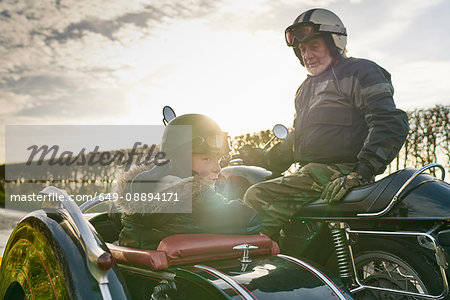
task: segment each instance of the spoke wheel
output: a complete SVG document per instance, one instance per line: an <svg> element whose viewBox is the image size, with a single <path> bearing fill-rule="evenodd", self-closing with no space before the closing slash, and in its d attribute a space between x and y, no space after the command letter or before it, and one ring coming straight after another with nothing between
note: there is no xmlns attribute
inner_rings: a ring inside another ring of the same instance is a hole
<svg viewBox="0 0 450 300"><path fill-rule="evenodd" d="M419 275L408 263L396 256L390 253L378 251L373 251L359 256L355 259L356 267L358 272L358 276L361 282L366 285L381 287L391 289L401 290L419 293L430 293ZM407 296L379 291L367 290L357 293L357 299L419 299L416 297Z"/></svg>

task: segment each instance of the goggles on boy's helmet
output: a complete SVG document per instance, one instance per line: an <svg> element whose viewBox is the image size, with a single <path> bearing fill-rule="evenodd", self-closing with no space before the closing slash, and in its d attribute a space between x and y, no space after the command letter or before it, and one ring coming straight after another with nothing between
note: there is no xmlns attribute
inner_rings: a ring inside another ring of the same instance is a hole
<svg viewBox="0 0 450 300"><path fill-rule="evenodd" d="M229 141L228 136L226 132L215 132L205 135L193 136L192 145L192 153L216 153L226 155L230 150Z"/></svg>

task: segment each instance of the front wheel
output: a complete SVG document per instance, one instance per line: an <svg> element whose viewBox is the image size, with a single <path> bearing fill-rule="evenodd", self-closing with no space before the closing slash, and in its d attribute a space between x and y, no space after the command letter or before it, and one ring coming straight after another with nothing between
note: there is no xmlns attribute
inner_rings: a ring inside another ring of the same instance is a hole
<svg viewBox="0 0 450 300"><path fill-rule="evenodd" d="M376 238L358 242L360 246L355 248L355 264L360 281L365 285L380 287L389 289L400 290L424 294L439 295L443 290L442 280L437 265L429 259L427 255L421 250L419 246L413 248L389 239ZM381 291L369 290L368 289L360 292L355 295L355 299L419 299L416 297L408 296Z"/></svg>

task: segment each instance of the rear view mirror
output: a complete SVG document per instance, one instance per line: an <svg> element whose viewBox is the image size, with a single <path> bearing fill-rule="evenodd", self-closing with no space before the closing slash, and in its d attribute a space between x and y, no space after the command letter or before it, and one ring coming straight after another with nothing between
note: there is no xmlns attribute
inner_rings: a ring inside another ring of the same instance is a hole
<svg viewBox="0 0 450 300"><path fill-rule="evenodd" d="M164 106L163 111L163 121L164 125L166 125L172 120L176 117L176 115L173 109L169 106Z"/></svg>
<svg viewBox="0 0 450 300"><path fill-rule="evenodd" d="M280 139L284 139L286 138L288 134L288 130L284 125L280 124L276 124L273 128L273 132L276 137Z"/></svg>

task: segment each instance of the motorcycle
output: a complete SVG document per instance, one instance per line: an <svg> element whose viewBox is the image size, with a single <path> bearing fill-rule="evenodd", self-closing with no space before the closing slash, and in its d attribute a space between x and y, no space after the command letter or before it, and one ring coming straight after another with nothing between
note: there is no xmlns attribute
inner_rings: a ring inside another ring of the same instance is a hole
<svg viewBox="0 0 450 300"><path fill-rule="evenodd" d="M66 191L48 185L41 193L54 196L58 201L43 202L43 208L30 213L21 220L9 238L0 267L0 299L6 300L27 299L179 299L333 299L348 300L353 298L341 281L325 270L315 267L314 263L280 253L278 244L265 235L178 234L165 237L155 250L136 249L117 245L120 229L111 214L113 208L111 194L103 194L78 206ZM170 109L164 108L164 124L176 115Z"/></svg>
<svg viewBox="0 0 450 300"><path fill-rule="evenodd" d="M360 299L449 299L448 277L450 273L447 266L450 256L450 185L444 181L445 171L441 165L434 163L417 170L413 169L404 169L391 174L373 183L352 189L340 203L330 206L321 198L307 205L281 229L279 236L281 252L296 257L310 260L330 270L345 283L354 297ZM242 198L248 186L275 176L269 171L260 167L242 165L242 159L230 160L230 166L223 168L221 173L224 177L221 183L223 194L233 199ZM281 139L286 138L287 130L284 126L276 125L274 135ZM434 168L441 169L442 180L425 173L426 171Z"/></svg>

